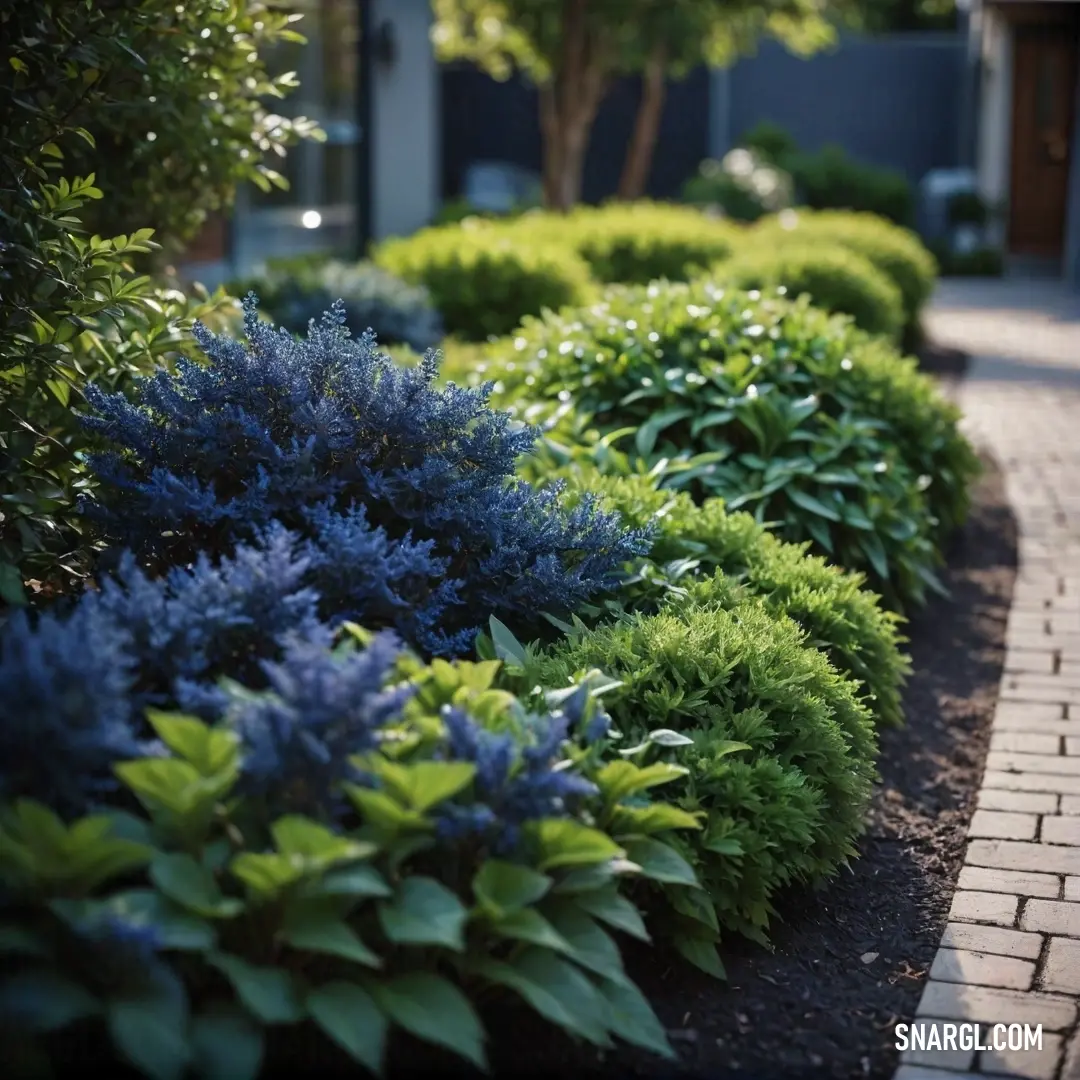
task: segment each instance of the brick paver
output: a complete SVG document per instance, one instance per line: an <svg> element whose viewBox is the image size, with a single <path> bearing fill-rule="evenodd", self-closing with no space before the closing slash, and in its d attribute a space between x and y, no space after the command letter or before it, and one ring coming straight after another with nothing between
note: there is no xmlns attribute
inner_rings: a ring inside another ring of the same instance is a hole
<svg viewBox="0 0 1080 1080"><path fill-rule="evenodd" d="M1042 1024L1041 1050L915 1050L905 1053L893 1080L952 1080L970 1073L1035 1080L1080 1080L1080 588L1080 297L1050 283L952 281L943 283L926 319L928 331L940 344L963 349L976 357L958 395L966 430L975 443L993 455L1003 471L1018 531L1018 572L1006 632L1006 653L984 776L971 823L967 850L946 928L917 1009L917 1021Z"/></svg>

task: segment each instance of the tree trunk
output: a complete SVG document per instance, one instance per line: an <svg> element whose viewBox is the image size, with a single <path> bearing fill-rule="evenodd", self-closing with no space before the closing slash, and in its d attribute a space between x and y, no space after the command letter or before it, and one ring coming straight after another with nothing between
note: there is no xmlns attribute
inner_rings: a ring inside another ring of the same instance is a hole
<svg viewBox="0 0 1080 1080"><path fill-rule="evenodd" d="M658 44L652 51L646 63L642 79L642 93L618 188L618 197L623 200L632 200L641 198L645 191L650 173L666 97L666 48Z"/></svg>
<svg viewBox="0 0 1080 1080"><path fill-rule="evenodd" d="M569 211L581 196L585 158L592 127L600 104L607 89L607 77L601 45L590 31L585 18L588 0L563 0L561 55L550 82L540 88L540 117L543 140L543 191L545 207L563 212Z"/></svg>

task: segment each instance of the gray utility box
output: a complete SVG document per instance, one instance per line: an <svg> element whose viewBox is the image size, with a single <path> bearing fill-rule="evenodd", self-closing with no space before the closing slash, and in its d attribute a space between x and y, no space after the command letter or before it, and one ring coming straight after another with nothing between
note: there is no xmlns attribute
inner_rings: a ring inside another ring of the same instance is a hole
<svg viewBox="0 0 1080 1080"><path fill-rule="evenodd" d="M919 183L917 215L918 232L928 241L953 243L955 239L950 224L948 214L949 201L954 195L978 192L975 173L969 169L939 169L928 172Z"/></svg>

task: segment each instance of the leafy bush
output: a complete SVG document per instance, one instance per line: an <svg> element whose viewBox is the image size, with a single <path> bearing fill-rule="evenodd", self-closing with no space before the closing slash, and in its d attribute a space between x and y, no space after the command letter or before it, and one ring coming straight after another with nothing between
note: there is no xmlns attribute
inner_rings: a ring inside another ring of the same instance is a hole
<svg viewBox="0 0 1080 1080"><path fill-rule="evenodd" d="M679 843L705 888L705 896L682 889L668 897L675 911L665 925L682 955L705 970L722 975L714 945L721 930L730 929L762 942L772 913L770 899L783 884L818 882L832 875L855 853L854 841L861 831L875 773L876 738L868 709L857 701L857 685L838 675L821 652L803 645L803 631L790 619L778 619L759 601L746 600L719 576L708 604L668 605L658 615L634 617L581 632L530 658L523 680L556 686L597 665L622 683L604 699L616 728L628 739L645 741L620 751L627 760L641 765L658 752L670 754L691 773L678 788L680 806L706 814L704 830L689 843ZM666 729L663 737L647 733L652 724Z"/></svg>
<svg viewBox="0 0 1080 1080"><path fill-rule="evenodd" d="M782 126L763 120L741 136L740 145L758 154L767 161L777 163L792 157L798 153L798 145L789 132Z"/></svg>
<svg viewBox="0 0 1080 1080"><path fill-rule="evenodd" d="M370 1071L381 1071L391 1030L434 1044L483 1068L485 1032L471 998L509 989L572 1036L607 1048L615 1037L670 1057L662 1026L625 972L610 928L648 940L640 915L619 887L628 874L661 877L648 863L684 868L688 888L697 888L692 872L665 839L670 830L699 827L693 814L641 798L642 791L683 775L674 765L645 770L601 757L610 722L586 684L561 691L540 714L491 687L498 663L420 666L389 638L354 629L338 649L294 638L253 687L227 683L213 724L169 711L147 713L161 748L141 756L112 739L122 800L89 806L89 816L68 821L4 783L10 800L0 810L4 975L0 985L0 1018L11 1052L45 1066L77 1021L99 1021L117 1059L153 1080L193 1076L255 1078L263 1069L271 1031L313 1032ZM0 662L20 686L35 685L56 697L70 671L72 627L49 619L36 629L9 626L0 636ZM130 676L118 654L112 664L65 688L94 697ZM40 698L27 726L55 721ZM68 752L64 762L77 771L87 763ZM109 726L108 709L97 718L101 739ZM5 781L19 762L0 761Z"/></svg>
<svg viewBox="0 0 1080 1080"><path fill-rule="evenodd" d="M702 163L697 174L684 185L682 197L685 202L704 207L717 207L730 219L747 222L754 221L768 213L791 207L793 196L791 176L783 170L768 164L749 149L735 148L720 161L709 159Z"/></svg>
<svg viewBox="0 0 1080 1080"><path fill-rule="evenodd" d="M510 226L513 234L534 243L546 240L568 245L585 260L596 280L607 283L645 283L660 278L686 280L730 253L736 232L731 225L684 206L641 201L632 203L613 203L599 208L578 207L568 214L528 214Z"/></svg>
<svg viewBox="0 0 1080 1080"><path fill-rule="evenodd" d="M807 643L823 649L836 669L861 683L873 713L880 723L894 725L903 722L901 690L911 669L908 659L901 651L900 617L882 608L877 597L863 587L863 576L845 571L807 553L808 545L784 543L744 512L728 512L720 499L709 499L697 506L686 493L660 489L654 480L642 475L603 475L592 469L566 469L571 497L587 491L600 496L602 507L617 513L628 526L653 531L654 542L648 557L634 562L632 573L610 603L620 609L654 615L665 603L709 605L724 579L741 585L777 617L791 616L807 633Z"/></svg>
<svg viewBox="0 0 1080 1080"><path fill-rule="evenodd" d="M509 332L524 317L586 300L589 286L588 267L570 251L553 242L523 244L505 227L475 219L456 225L425 229L408 238L387 240L375 251L375 262L386 271L406 281L425 288L443 318L447 331L468 340L480 341Z"/></svg>
<svg viewBox="0 0 1080 1080"><path fill-rule="evenodd" d="M784 245L777 249L750 246L715 268L712 276L717 282L745 290L776 290L783 287L790 296L809 294L814 305L832 312L846 313L853 317L856 325L870 333L898 338L904 322L903 300L897 287L890 278L857 253L844 247Z"/></svg>
<svg viewBox="0 0 1080 1080"><path fill-rule="evenodd" d="M880 168L852 160L840 146L827 146L812 154L799 154L783 158L779 164L791 171L802 202L812 209L863 212L877 215L901 226L910 226L913 220L914 200L911 184L903 174L893 170Z"/></svg>
<svg viewBox="0 0 1080 1080"><path fill-rule="evenodd" d="M845 247L861 255L889 277L900 290L904 305L905 327L910 335L917 332L920 312L934 290L938 269L934 258L914 233L869 214L792 211L785 211L775 217L765 218L754 227L757 232L755 239L766 245L790 242L803 246L827 242Z"/></svg>
<svg viewBox="0 0 1080 1080"><path fill-rule="evenodd" d="M324 616L363 620L375 628L392 626L426 653L462 655L470 649L480 622L493 612L521 630L542 628L541 612L570 612L596 592L644 540L621 530L616 520L583 503L569 513L560 507L559 491L511 481L515 459L533 444L535 432L513 428L510 416L486 408L487 390L436 387L437 359L432 353L418 366L401 366L377 351L372 336L350 339L339 304L301 341L260 321L253 297L245 302L246 345L198 327L195 335L208 363L181 362L175 373L162 372L135 385L136 402L91 388L87 394L96 412L85 423L116 448L91 460L104 484L98 500L85 508L112 542L129 547L154 568L186 565L199 556L229 554L238 542L256 539L275 521L309 542L324 599Z"/></svg>
<svg viewBox="0 0 1080 1080"><path fill-rule="evenodd" d="M344 301L350 330L357 336L371 328L384 346L404 344L421 353L437 345L443 336L442 319L432 307L426 290L406 284L370 263L350 263L299 258L272 260L251 279L230 285L230 292L238 297L254 291L259 297L262 310L274 321L294 334L304 334L312 318L318 320L336 300Z"/></svg>
<svg viewBox="0 0 1080 1080"><path fill-rule="evenodd" d="M1004 273L1004 258L1000 249L992 247L985 247L963 252L954 251L947 242L932 246L932 251L938 263L942 276L966 276L999 277Z"/></svg>
<svg viewBox="0 0 1080 1080"><path fill-rule="evenodd" d="M940 588L933 570L940 558L933 538L961 517L974 457L956 429L956 412L883 341L854 330L849 321L782 298L756 299L703 282L689 285L657 282L647 288L612 288L602 304L527 321L511 342L492 347L489 374L501 381L503 400L568 400L612 439L630 434L647 470L658 462L692 458L693 466L665 477L666 486L686 488L698 501L714 495L724 498L730 510L751 509L759 522L775 522L784 540L809 541L845 568L862 572L891 604L921 603L927 588Z"/></svg>
<svg viewBox="0 0 1080 1080"><path fill-rule="evenodd" d="M67 177L93 175L106 196L87 217L89 231L111 236L148 225L171 252L195 235L208 215L229 205L237 185L254 181L267 189L285 180L265 163L294 141L318 134L314 124L304 118L288 119L271 111L266 102L285 97L297 84L293 75L270 79L264 64L265 53L281 40L303 40L292 27L295 18L260 0L201 0L71 4L63 0L44 0L40 3L5 5L0 17L0 37L10 48L0 78L3 100L20 103L0 120L0 145L12 143L35 156L52 144L63 152Z"/></svg>

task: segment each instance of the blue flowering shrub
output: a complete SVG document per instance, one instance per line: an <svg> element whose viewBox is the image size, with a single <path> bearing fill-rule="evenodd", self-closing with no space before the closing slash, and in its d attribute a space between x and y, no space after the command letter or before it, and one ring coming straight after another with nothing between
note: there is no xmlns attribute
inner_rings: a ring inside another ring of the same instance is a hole
<svg viewBox="0 0 1080 1080"><path fill-rule="evenodd" d="M701 281L689 284L657 282L642 288L611 287L602 303L526 321L513 337L490 345L484 377L496 379L500 403L569 401L613 446L641 461L642 470L661 469L664 486L688 491L696 501L721 496L730 510L746 509L761 523L771 522L783 540L813 543L815 552L848 569L864 573L871 586L896 608L917 605L942 587L936 575L944 534L962 520L978 459L959 430L957 409L886 342L857 330L846 317L822 312L805 301L741 292Z"/></svg>
<svg viewBox="0 0 1080 1080"><path fill-rule="evenodd" d="M279 526L292 534L307 565L306 583L321 594L320 616L394 630L428 655L468 654L477 630L492 613L525 636L547 627L542 614L567 615L604 586L645 540L585 499L565 509L558 484L539 489L514 478L515 460L533 445L536 433L486 405L489 389L437 385L438 356L429 353L419 365L398 364L377 350L373 335L349 336L342 305L335 305L302 341L259 320L253 297L245 302L246 343L195 329L207 363L185 361L138 384L136 402L90 389L87 427L113 447L91 461L101 484L98 500L86 502L85 512L116 548L128 548L155 574L206 556L228 555L241 542L260 542L267 530Z"/></svg>
<svg viewBox="0 0 1080 1080"><path fill-rule="evenodd" d="M857 683L839 673L793 620L769 610L765 601L718 574L688 603L669 603L654 615L638 614L576 633L527 657L520 685L560 686L597 666L619 682L604 702L623 741L617 744L624 763L660 769L669 759L690 771L672 787L680 808L705 815L704 829L674 841L704 887L703 893L686 889L677 873L665 895L671 910L655 921L686 959L715 976L724 974L715 946L725 930L765 943L775 893L783 886L817 884L833 876L856 853L855 842L862 831L876 772L877 739L872 715ZM646 853L634 852L632 859L650 866Z"/></svg>
<svg viewBox="0 0 1080 1080"><path fill-rule="evenodd" d="M477 1002L492 991L509 992L570 1035L603 1049L617 1038L670 1057L664 1030L624 969L614 932L648 940L641 916L624 891L627 879L679 882L688 895L701 887L670 837L701 826L697 815L645 795L685 775L682 765L609 759L610 722L597 697L612 686L595 673L531 708L493 684L499 662L421 662L390 635L349 627L335 645L298 633L248 682L221 680L203 718L150 708L148 738L139 739L129 712L139 666L120 661L119 631L101 605L90 603L71 616L8 624L0 639L5 688L22 705L24 726L47 732L52 784L40 784L5 747L0 815L0 1030L12 1059L40 1064L65 1056L88 1027L110 1042L116 1058L152 1080L257 1077L267 1061L268 1037L313 1033L370 1072L382 1069L391 1031L427 1042L482 1068L487 1037ZM91 784L77 778L111 758L113 791L100 769ZM53 803L65 768L71 782L63 812ZM79 634L85 659L70 651Z"/></svg>

